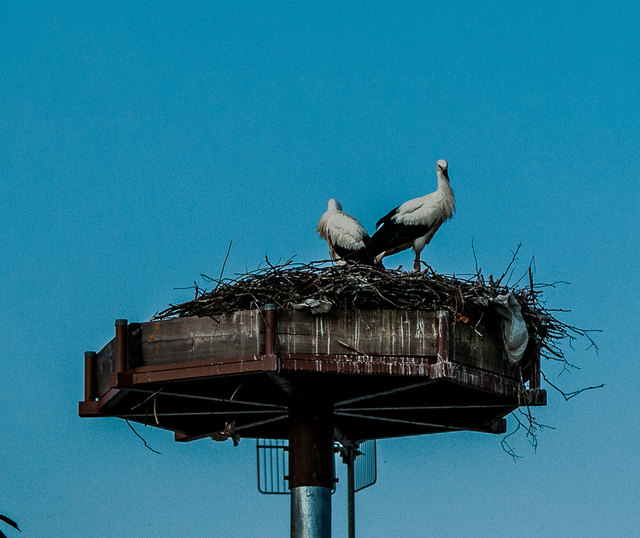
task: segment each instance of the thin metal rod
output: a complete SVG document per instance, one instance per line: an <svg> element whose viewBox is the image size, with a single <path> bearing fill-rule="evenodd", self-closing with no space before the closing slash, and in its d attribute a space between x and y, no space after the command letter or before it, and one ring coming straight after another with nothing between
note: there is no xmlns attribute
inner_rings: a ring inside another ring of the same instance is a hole
<svg viewBox="0 0 640 538"><path fill-rule="evenodd" d="M239 426L235 428L235 431L240 431L257 426L275 422L283 420L287 418L287 415L283 415L278 417L273 418L244 425Z"/></svg>
<svg viewBox="0 0 640 538"><path fill-rule="evenodd" d="M396 423L406 424L420 426L433 427L455 431L473 429L466 427L460 427L448 426L440 424L423 422L413 421L383 417L372 416L352 413L345 413L336 411L336 415L373 420Z"/></svg>
<svg viewBox="0 0 640 538"><path fill-rule="evenodd" d="M347 493L348 507L348 538L355 538L355 478L354 474L355 450L353 447L346 448L347 454L347 469L348 489Z"/></svg>
<svg viewBox="0 0 640 538"><path fill-rule="evenodd" d="M157 412L156 416L160 417L162 416L166 417L173 416L204 416L227 415L257 414L268 414L281 413L281 410L264 410L242 411L237 411L232 411L201 412L185 412L165 413ZM138 417L143 417L148 416L148 413L138 413L136 414L122 414L117 416L121 417L131 418Z"/></svg>
<svg viewBox="0 0 640 538"><path fill-rule="evenodd" d="M396 407L352 407L348 408L342 407L339 410L345 412L358 411L397 411L420 410L437 410L460 409L475 409L498 408L508 408L513 406L509 404L494 405L460 405L438 406L418 406Z"/></svg>
<svg viewBox="0 0 640 538"><path fill-rule="evenodd" d="M335 415L373 420L378 421L413 425L418 426L434 427L435 428L453 431L476 431L486 433L487 430L474 426L462 426L458 427L454 426L449 426L441 424L413 421L398 419L350 413L345 413L336 411Z"/></svg>
<svg viewBox="0 0 640 538"><path fill-rule="evenodd" d="M261 443L259 442L261 438L257 438L257 443L256 443L258 448L273 448L282 449L286 451L287 447L284 443L284 439L268 439L270 441L276 441L276 444L271 443L267 444Z"/></svg>
<svg viewBox="0 0 640 538"><path fill-rule="evenodd" d="M157 392L158 396L162 395L179 397L183 398L210 401L223 402L233 404L249 405L259 407L266 407L285 411L288 407L279 405L263 403L261 402L252 402L240 400L232 400L224 398L219 398L208 396L168 392L163 391L159 392L148 389L135 388L131 387L124 387L123 390L146 393L146 394Z"/></svg>
<svg viewBox="0 0 640 538"><path fill-rule="evenodd" d="M340 406L378 397L413 389L427 385L434 381L430 379L430 380L397 388L379 392L358 397L338 402L335 405L336 409Z"/></svg>

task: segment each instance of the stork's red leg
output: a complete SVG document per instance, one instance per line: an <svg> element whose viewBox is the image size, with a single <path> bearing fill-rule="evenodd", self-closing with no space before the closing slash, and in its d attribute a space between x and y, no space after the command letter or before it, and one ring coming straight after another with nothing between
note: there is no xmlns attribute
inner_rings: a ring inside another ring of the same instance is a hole
<svg viewBox="0 0 640 538"><path fill-rule="evenodd" d="M419 272L421 268L420 255L420 253L416 253L415 259L414 262L414 271Z"/></svg>

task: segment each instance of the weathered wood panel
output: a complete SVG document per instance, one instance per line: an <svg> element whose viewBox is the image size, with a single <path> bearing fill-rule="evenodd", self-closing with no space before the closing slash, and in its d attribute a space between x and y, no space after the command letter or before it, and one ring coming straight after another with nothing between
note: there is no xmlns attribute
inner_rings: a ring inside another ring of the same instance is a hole
<svg viewBox="0 0 640 538"><path fill-rule="evenodd" d="M326 356L311 354L281 354L281 370L285 371L352 374L379 374L409 376L431 376L431 366L436 359L432 357L416 357L361 355L336 355Z"/></svg>
<svg viewBox="0 0 640 538"><path fill-rule="evenodd" d="M136 368L131 371L132 383L150 383L207 377L212 377L230 375L235 375L254 372L273 371L277 370L277 358L273 356L266 356L257 354L238 357L211 358L205 361L195 362L196 361L154 365Z"/></svg>
<svg viewBox="0 0 640 538"><path fill-rule="evenodd" d="M451 361L458 362L510 377L515 378L519 377L518 370L508 362L504 355L504 348L498 320L487 319L476 323L456 323L452 328L453 347Z"/></svg>
<svg viewBox="0 0 640 538"><path fill-rule="evenodd" d="M216 320L206 317L201 318L189 317L140 324L138 335L141 355L134 366L150 366L162 364L182 363L227 357L237 357L260 353L264 346L263 322L261 313L257 310L251 310L231 313L221 316Z"/></svg>
<svg viewBox="0 0 640 538"><path fill-rule="evenodd" d="M112 339L96 356L96 369L95 373L96 377L96 386L98 394L102 394L109 389L109 376L111 372L115 370L115 363L114 342Z"/></svg>
<svg viewBox="0 0 640 538"><path fill-rule="evenodd" d="M321 316L298 310L280 311L278 315L277 346L278 352L290 354L320 354L410 356L435 356L437 338L436 313L423 311L373 310L354 310L336 310Z"/></svg>
<svg viewBox="0 0 640 538"><path fill-rule="evenodd" d="M313 355L322 361L322 355L340 355L348 357L384 356L390 358L425 357L434 358L437 354L437 315L434 311L354 310L335 310L325 315L313 315L306 311L282 310L278 311L276 352L283 356ZM190 317L130 325L130 353L129 368L194 362L264 353L264 316L258 309L225 314L218 319ZM479 323L453 323L450 329L451 340L449 360L514 378L518 377L517 370L504 359L502 341L497 320L487 318ZM112 353L108 345L98 356L98 390L104 389L109 370L113 365Z"/></svg>

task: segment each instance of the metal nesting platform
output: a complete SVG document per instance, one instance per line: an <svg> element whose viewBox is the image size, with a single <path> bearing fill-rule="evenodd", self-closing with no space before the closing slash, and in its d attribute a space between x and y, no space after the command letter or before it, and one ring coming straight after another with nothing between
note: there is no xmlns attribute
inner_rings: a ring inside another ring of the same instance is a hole
<svg viewBox="0 0 640 538"><path fill-rule="evenodd" d="M80 417L117 417L173 431L177 442L209 437L289 438L298 408L321 409L336 440L357 443L361 440L464 430L497 433L505 432L505 416L521 405L546 405L546 392L540 389L539 353L532 347L526 351L523 366L512 366L504 358L499 321L488 316L478 323L462 323L444 311L358 310L335 310L321 316L298 310L278 310L268 305L264 310L249 310L230 313L215 319L188 317L136 324L117 319L115 337L99 353L85 353L85 399L79 403Z"/></svg>
<svg viewBox="0 0 640 538"><path fill-rule="evenodd" d="M335 484L334 442L338 440L350 456L351 470L359 443L363 440L463 430L497 433L505 432L505 416L519 406L546 405L546 392L540 389L539 351L531 344L526 351L521 365L514 366L505 359L499 319L488 313L472 324L465 317L451 319L446 311L424 311L336 309L322 316L295 309L277 310L274 304L264 308L234 312L215 319L186 317L154 322L128 324L126 320L116 320L116 336L98 353L85 353L85 399L78 404L81 417L118 417L173 431L178 442L208 437L219 440L242 437L288 439L288 484L291 494L291 537L329 537L331 533L331 492ZM350 535L354 534L353 520L350 516Z"/></svg>

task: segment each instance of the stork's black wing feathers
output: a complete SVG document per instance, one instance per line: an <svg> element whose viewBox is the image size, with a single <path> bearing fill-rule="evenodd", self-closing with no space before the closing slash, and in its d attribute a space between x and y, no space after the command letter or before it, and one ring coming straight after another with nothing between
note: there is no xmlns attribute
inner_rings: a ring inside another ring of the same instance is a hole
<svg viewBox="0 0 640 538"><path fill-rule="evenodd" d="M383 223L390 223L392 218L396 213L400 206L398 206L392 210L386 215L381 218L376 224L376 228L377 228Z"/></svg>
<svg viewBox="0 0 640 538"><path fill-rule="evenodd" d="M384 251L388 251L406 244L428 233L432 226L430 225L410 225L389 221L385 222L372 236L367 248L369 258L372 260L379 254ZM380 220L386 219L386 217Z"/></svg>
<svg viewBox="0 0 640 538"><path fill-rule="evenodd" d="M367 256L366 256L369 239L368 235L364 240L366 244L367 243L365 247L356 250L348 249L344 247L340 246L335 243L332 243L332 247L337 254L344 260L362 263L366 262Z"/></svg>

